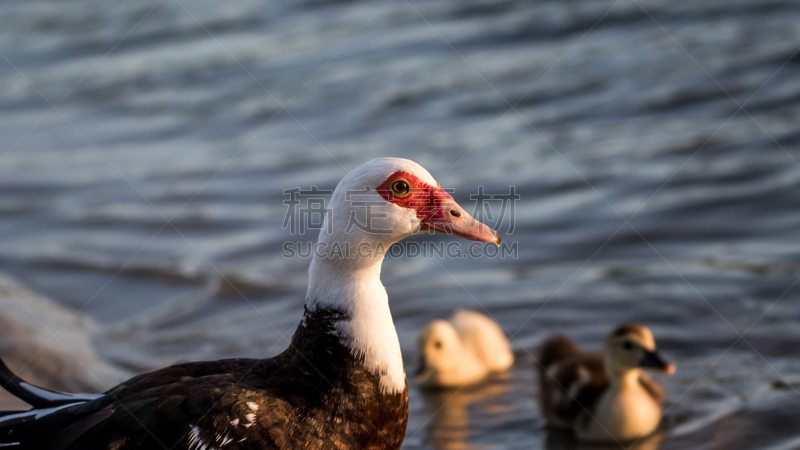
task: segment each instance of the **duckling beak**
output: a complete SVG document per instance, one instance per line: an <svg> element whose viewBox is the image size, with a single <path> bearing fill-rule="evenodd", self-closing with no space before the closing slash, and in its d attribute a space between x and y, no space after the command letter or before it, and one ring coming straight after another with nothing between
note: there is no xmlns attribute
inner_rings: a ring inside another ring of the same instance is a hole
<svg viewBox="0 0 800 450"><path fill-rule="evenodd" d="M426 361L424 357L419 359L417 368L415 372L414 381L418 384L422 383L427 377L429 370Z"/></svg>
<svg viewBox="0 0 800 450"><path fill-rule="evenodd" d="M426 204L418 210L418 214L422 219L420 233L432 231L454 235L469 240L494 243L500 247L501 241L498 233L473 217L457 204L451 196L441 188L436 188L431 190L427 198L423 200Z"/></svg>
<svg viewBox="0 0 800 450"><path fill-rule="evenodd" d="M640 367L656 369L657 370L668 375L672 375L676 369L674 364L668 362L655 350L653 351L646 351L645 355L640 363Z"/></svg>

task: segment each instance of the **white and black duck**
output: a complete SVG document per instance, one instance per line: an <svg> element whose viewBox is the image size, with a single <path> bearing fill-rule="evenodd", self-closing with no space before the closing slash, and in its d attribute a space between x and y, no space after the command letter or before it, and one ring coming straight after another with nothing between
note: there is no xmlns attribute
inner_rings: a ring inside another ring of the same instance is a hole
<svg viewBox="0 0 800 450"><path fill-rule="evenodd" d="M356 168L343 179L332 196L326 225L320 233L318 243L350 250L316 255L312 261L304 315L288 349L272 359L237 359L179 364L133 378L101 395L63 394L32 386L15 377L4 365L0 369L0 385L34 407L28 412L0 412L0 449L100 450L166 449L177 450L284 449L399 449L407 426L408 391L399 342L389 309L387 293L380 280L383 251L397 241L419 232L440 231L473 240L500 243L497 234L462 210L422 166L406 159L380 158ZM372 228L349 226L354 219Z"/></svg>

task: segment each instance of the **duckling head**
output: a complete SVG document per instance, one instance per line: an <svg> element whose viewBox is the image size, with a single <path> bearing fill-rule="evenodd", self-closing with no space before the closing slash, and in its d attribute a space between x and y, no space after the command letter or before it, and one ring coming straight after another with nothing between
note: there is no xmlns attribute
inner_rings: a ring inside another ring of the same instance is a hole
<svg viewBox="0 0 800 450"><path fill-rule="evenodd" d="M417 342L417 352L419 360L416 374L414 381L422 387L428 387L458 386L470 380L465 380L464 351L461 339L456 330L449 322L442 320L435 320L430 323L419 332Z"/></svg>
<svg viewBox="0 0 800 450"><path fill-rule="evenodd" d="M657 350L654 338L649 328L641 325L628 323L621 325L610 334L605 344L605 364L610 377L619 376L636 369L645 368L652 369L670 375L675 372L675 366L664 359Z"/></svg>

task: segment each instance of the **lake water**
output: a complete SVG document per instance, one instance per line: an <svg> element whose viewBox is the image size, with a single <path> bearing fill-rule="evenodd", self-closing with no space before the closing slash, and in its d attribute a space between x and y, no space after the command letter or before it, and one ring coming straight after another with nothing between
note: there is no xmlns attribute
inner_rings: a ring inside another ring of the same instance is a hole
<svg viewBox="0 0 800 450"><path fill-rule="evenodd" d="M519 253L509 258L388 258L383 274L407 366L414 366L414 334L425 323L463 306L492 315L511 337L518 362L508 375L456 392L428 396L410 388L410 423L404 448L535 449L577 448L563 436L547 435L535 403L536 388L531 353L551 332L564 331L595 351L615 324L635 320L651 327L665 356L678 365L676 376L659 378L668 392L665 434L638 445L643 449L800 449L800 326L800 54L800 2L748 0L618 0L263 1L147 0L126 3L91 0L67 2L14 0L0 3L0 271L97 323L91 342L100 359L132 374L184 360L270 356L282 351L301 317L308 259L282 257L286 241L312 242L316 233L294 234L285 227L284 189L332 189L347 171L376 156L403 156L423 164L469 210L480 185L489 194L507 193L512 185L521 198L501 215L499 202L492 203L492 223ZM444 237L420 237L414 242L457 241Z"/></svg>

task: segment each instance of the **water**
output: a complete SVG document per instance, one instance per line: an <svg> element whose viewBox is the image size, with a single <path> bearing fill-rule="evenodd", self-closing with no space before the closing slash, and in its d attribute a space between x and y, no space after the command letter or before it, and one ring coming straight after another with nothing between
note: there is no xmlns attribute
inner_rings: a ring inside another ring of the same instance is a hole
<svg viewBox="0 0 800 450"><path fill-rule="evenodd" d="M420 162L465 205L480 184L490 193L518 190L513 233L508 234L509 213L498 227L507 242L518 243L518 258L391 258L383 272L407 366L412 368L414 334L426 322L464 306L493 315L511 336L518 362L508 376L446 397L424 396L412 386L409 430L404 448L576 448L565 437L547 436L535 404L536 389L530 352L550 333L562 329L593 350L617 323L634 320L650 325L664 354L679 366L676 376L661 379L668 393L667 433L641 448L800 449L796 418L800 380L798 314L800 235L800 102L800 5L790 1L513 1L493 0L293 2L150 0L128 3L87 0L66 3L13 0L0 6L0 270L98 324L91 343L104 362L133 373L180 361L280 353L301 315L308 260L281 258L283 242L314 239L284 230L283 189L315 185L328 190L350 169L375 156L404 156Z"/></svg>

